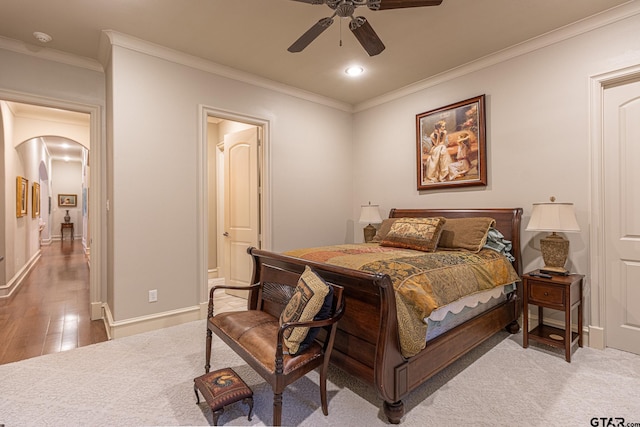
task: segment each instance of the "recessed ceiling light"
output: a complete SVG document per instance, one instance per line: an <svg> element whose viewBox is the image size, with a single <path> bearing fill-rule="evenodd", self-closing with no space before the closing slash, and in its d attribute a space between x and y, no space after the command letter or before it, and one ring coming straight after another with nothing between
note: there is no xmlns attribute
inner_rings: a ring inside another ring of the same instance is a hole
<svg viewBox="0 0 640 427"><path fill-rule="evenodd" d="M41 32L34 32L33 35L39 42L43 43L47 43L51 41L52 41L52 37L49 35L45 33Z"/></svg>
<svg viewBox="0 0 640 427"><path fill-rule="evenodd" d="M363 73L364 73L364 68L360 66L349 66L345 71L346 74L350 76L357 76Z"/></svg>

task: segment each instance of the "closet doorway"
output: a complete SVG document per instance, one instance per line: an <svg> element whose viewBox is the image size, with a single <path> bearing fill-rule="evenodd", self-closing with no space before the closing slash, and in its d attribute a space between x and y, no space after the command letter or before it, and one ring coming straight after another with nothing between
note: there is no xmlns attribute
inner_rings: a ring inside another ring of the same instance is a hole
<svg viewBox="0 0 640 427"><path fill-rule="evenodd" d="M239 286L246 286L250 284L253 267L251 258L247 253L248 247L262 247L263 166L263 146L265 126L216 116L207 116L208 165L207 169L208 205L208 246L207 268L209 284L222 283ZM227 293L246 298L246 292L227 291Z"/></svg>

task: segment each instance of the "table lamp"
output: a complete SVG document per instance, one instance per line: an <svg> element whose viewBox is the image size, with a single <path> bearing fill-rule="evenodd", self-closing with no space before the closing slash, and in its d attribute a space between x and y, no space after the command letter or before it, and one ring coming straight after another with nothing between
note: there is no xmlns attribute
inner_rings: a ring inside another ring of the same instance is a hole
<svg viewBox="0 0 640 427"><path fill-rule="evenodd" d="M367 244L372 240L376 233L376 228L371 224L377 224L382 222L379 212L379 205L372 205L369 201L369 205L361 205L361 213L359 221L361 223L369 223L364 229L364 240Z"/></svg>
<svg viewBox="0 0 640 427"><path fill-rule="evenodd" d="M545 264L544 268L540 269L541 273L560 275L567 275L570 273L564 268L568 255L569 241L555 232L580 232L572 203L555 203L555 197L550 197L551 203L537 203L533 204L533 210L526 231L548 231L552 233L546 237L540 240L541 249L543 260Z"/></svg>

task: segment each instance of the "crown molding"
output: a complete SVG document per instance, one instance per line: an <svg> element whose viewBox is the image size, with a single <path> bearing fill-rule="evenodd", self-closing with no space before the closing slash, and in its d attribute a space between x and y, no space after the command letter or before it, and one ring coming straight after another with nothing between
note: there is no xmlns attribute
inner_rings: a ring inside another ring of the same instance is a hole
<svg viewBox="0 0 640 427"><path fill-rule="evenodd" d="M632 0L621 5L600 13L541 35L521 43L436 75L355 105L352 111L360 112L401 98L457 78L514 58L549 46L606 26L630 17L640 14L640 1Z"/></svg>
<svg viewBox="0 0 640 427"><path fill-rule="evenodd" d="M0 49L3 49L30 56L78 67L100 72L105 72L102 66L98 61L88 58L70 54L65 52L24 42L0 36Z"/></svg>
<svg viewBox="0 0 640 427"><path fill-rule="evenodd" d="M353 112L353 105L280 83L194 56L159 45L112 30L103 30L100 59L104 61L108 58L106 42L113 46L117 46L172 62L212 74L271 90L347 112ZM102 62L105 67L107 62Z"/></svg>

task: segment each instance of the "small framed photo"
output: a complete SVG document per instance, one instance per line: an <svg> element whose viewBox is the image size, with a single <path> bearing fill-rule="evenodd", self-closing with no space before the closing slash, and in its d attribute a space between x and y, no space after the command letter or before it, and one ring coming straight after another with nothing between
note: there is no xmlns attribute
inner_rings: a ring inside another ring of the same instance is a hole
<svg viewBox="0 0 640 427"><path fill-rule="evenodd" d="M418 191L425 190L481 185L487 185L486 143L485 130L485 94L470 99L416 115L417 187Z"/></svg>
<svg viewBox="0 0 640 427"><path fill-rule="evenodd" d="M16 217L20 218L27 214L28 198L28 181L25 177L17 176L16 183Z"/></svg>
<svg viewBox="0 0 640 427"><path fill-rule="evenodd" d="M32 185L32 218L36 218L40 216L40 187L39 183L34 182Z"/></svg>
<svg viewBox="0 0 640 427"><path fill-rule="evenodd" d="M77 205L77 195L75 194L58 194L58 206L65 207L76 207Z"/></svg>

